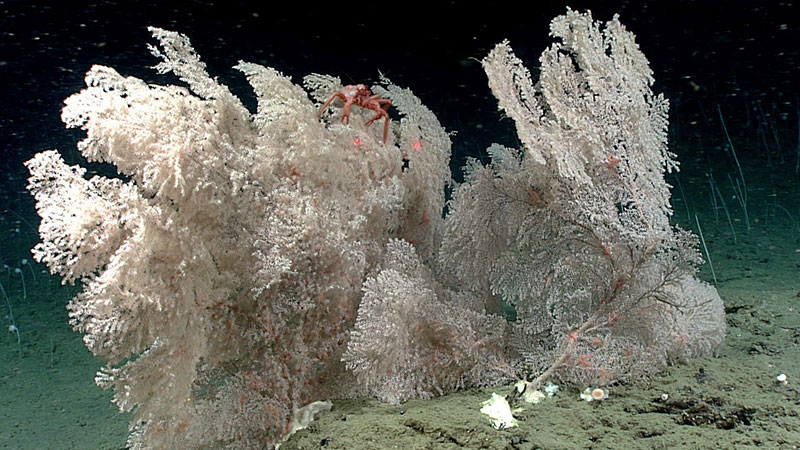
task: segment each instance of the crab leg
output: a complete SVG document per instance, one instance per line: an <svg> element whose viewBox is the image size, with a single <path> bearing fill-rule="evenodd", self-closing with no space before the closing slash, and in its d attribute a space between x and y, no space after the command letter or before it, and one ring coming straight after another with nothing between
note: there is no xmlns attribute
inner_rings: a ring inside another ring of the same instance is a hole
<svg viewBox="0 0 800 450"><path fill-rule="evenodd" d="M333 100L337 97L341 98L342 100L346 102L346 98L342 93L338 91L331 95L331 96L322 107L319 112L318 114L318 118L321 117L322 112L328 107Z"/></svg>

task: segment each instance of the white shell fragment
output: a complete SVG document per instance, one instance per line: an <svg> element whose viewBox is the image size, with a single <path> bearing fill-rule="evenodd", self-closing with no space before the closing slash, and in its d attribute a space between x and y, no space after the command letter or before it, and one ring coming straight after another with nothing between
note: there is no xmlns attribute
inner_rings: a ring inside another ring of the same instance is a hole
<svg viewBox="0 0 800 450"><path fill-rule="evenodd" d="M518 426L517 420L513 416L509 404L505 398L493 392L492 396L489 400L482 402L483 407L481 408L480 412L489 416L492 420L493 427L499 430Z"/></svg>

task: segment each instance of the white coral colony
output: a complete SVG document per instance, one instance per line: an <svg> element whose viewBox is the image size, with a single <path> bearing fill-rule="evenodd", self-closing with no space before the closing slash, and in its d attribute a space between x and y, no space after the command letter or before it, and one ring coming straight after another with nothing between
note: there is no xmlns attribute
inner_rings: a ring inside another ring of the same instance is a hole
<svg viewBox="0 0 800 450"><path fill-rule="evenodd" d="M654 75L630 32L615 18L606 23L594 22L590 14L569 11L551 22L554 44L543 53L537 83L504 41L482 61L501 109L515 121L522 149L490 146L491 163L469 162L464 184L456 185L444 219L446 185L450 185L450 138L433 113L410 91L383 79L370 89L373 109L351 108L349 124L340 124L347 103L335 99L342 82L335 77L313 74L303 79L305 89L273 69L242 61L235 67L248 78L259 104L254 114L207 70L185 35L152 27L159 73L174 72L184 86L156 86L104 66L93 66L86 75L86 88L66 100L62 121L87 133L77 147L88 160L113 164L123 177L86 177L86 168L67 165L56 150L43 151L26 163L42 222L34 257L69 283L82 282L83 290L69 304L71 322L94 354L108 362L95 381L114 390L114 403L133 414L131 448L272 448L315 406L345 396L372 395L391 403L515 379L529 379L531 393L551 382L594 387L645 377L677 359L709 355L725 336L724 312L716 290L693 276L700 259L694 235L670 226L669 188L663 174L678 167L666 144L668 100L650 91ZM510 409L495 397L483 406L497 428L515 426ZM364 125L390 102L402 119L378 129ZM501 301L515 308L515 323L496 313ZM592 401L607 397L604 388L588 392Z"/></svg>

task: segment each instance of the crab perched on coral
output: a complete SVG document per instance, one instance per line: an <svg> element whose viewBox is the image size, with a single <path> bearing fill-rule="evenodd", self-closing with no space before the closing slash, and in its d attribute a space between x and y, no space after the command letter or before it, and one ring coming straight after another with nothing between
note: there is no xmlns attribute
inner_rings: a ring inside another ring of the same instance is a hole
<svg viewBox="0 0 800 450"><path fill-rule="evenodd" d="M338 97L345 103L343 109L342 122L349 125L350 107L354 104L363 108L375 111L377 113L365 123L368 127L372 122L381 118L385 118L383 138L384 145L387 141L389 120L388 109L392 104L391 100L382 98L378 95L373 93L365 84L359 84L355 85L347 85L333 93L319 111L318 116L320 118L322 113L333 100Z"/></svg>

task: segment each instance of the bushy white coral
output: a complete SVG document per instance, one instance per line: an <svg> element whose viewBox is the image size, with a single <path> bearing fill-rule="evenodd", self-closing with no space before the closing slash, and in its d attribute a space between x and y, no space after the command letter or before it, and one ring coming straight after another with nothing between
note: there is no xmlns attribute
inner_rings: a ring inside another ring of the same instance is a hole
<svg viewBox="0 0 800 450"><path fill-rule="evenodd" d="M365 127L365 113L356 108L351 126L329 125L317 118L318 107L302 88L273 69L242 62L236 66L249 80L258 100L258 110L251 114L229 89L212 78L183 34L152 28L161 45L151 49L161 60L157 70L176 74L188 87L160 86L123 76L110 67L94 66L86 76L87 88L67 99L62 117L67 126L84 128L88 136L77 145L87 160L112 163L127 180L96 176L86 181L82 167L66 165L56 151L42 152L26 164L31 171L30 190L36 196L43 242L34 249L34 256L67 281L83 281L85 288L69 306L73 325L84 334L89 349L109 362L96 381L115 390L115 401L121 409L135 411L131 445L164 448L215 446L247 447L271 445L281 440L294 412L310 402L351 393L355 382L341 360L362 294L360 285L384 257L386 244L392 236L414 237L429 255L438 239L445 182L449 182L449 140L433 115L409 92L384 81L386 94L404 116L389 144L384 146L380 132ZM329 80L324 96L339 87L336 79L317 76L311 79Z"/></svg>
<svg viewBox="0 0 800 450"><path fill-rule="evenodd" d="M469 304L438 285L431 270L425 266L412 245L403 240L391 240L388 245L387 257L380 271L364 282L364 296L344 359L368 393L395 405L413 397L427 398L467 386L475 386L511 379L514 371L503 355L505 319L468 309Z"/></svg>
<svg viewBox="0 0 800 450"><path fill-rule="evenodd" d="M85 288L69 305L71 320L91 351L108 361L96 383L114 389L118 407L134 412L131 448L266 448L280 442L307 404L365 392L394 403L507 379L527 366L540 384L550 377L597 383L640 377L675 359L709 354L724 337L723 310L715 289L694 279L694 265L700 261L693 235L669 226L669 189L663 174L677 166L666 146L666 99L651 93L652 74L633 37L615 18L602 26L586 14L570 11L552 21L551 33L560 40L542 54L540 79L536 86L506 42L497 46L483 62L493 91L515 124L524 148L491 147L492 164L469 163L465 184L455 187L447 218L442 217L451 141L433 114L409 91L384 80L373 91L391 100L400 117L385 145L382 130L367 128L368 113L353 107L349 126L338 123L342 107L334 101L319 120L319 106L341 85L338 78L314 74L304 78L307 91L273 69L242 61L236 66L249 80L259 104L252 114L229 89L212 78L185 36L153 27L160 72L173 72L187 87L150 85L99 65L87 72L85 89L67 99L62 118L67 125L87 131L78 148L88 160L113 164L122 176L85 178L85 168L67 165L55 150L42 152L26 163L42 224L34 256L67 282L81 281ZM501 314L500 299L512 307L510 326Z"/></svg>
<svg viewBox="0 0 800 450"><path fill-rule="evenodd" d="M440 263L472 289L494 292L515 308L513 344L539 384L554 376L568 382L603 383L645 377L678 355L707 355L722 342L725 328L721 301L715 290L694 280L695 265L701 261L694 236L670 225L669 187L663 176L678 165L667 148L667 100L651 92L652 73L633 36L615 18L604 24L594 21L589 13L569 11L551 22L551 34L558 40L542 53L539 79L535 86L527 69L503 41L482 62L499 105L514 121L523 147L518 150L495 145L489 149L493 160L487 167L471 161L466 174L466 182L455 190L446 224Z"/></svg>

